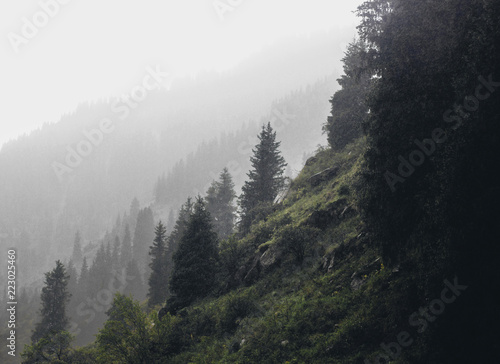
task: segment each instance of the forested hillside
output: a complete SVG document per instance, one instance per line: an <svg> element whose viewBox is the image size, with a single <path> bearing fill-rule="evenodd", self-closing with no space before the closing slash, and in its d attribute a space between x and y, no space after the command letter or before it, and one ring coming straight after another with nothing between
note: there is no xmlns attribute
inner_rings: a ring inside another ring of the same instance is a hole
<svg viewBox="0 0 500 364"><path fill-rule="evenodd" d="M500 251L496 229L499 219L500 89L500 2L493 0L452 0L448 1L368 0L358 7L358 37L346 48L338 90L323 97L329 86L328 78L273 103L270 114L238 131L229 132L205 144L171 168L160 169L149 185L155 196L151 205L135 201L115 221L102 240L82 246L81 235L74 236L72 260L55 262L45 276L42 292L30 292L31 301L41 308L40 315L25 315L34 331L22 355L23 363L389 363L404 364L499 363L500 296L494 286L500 275L496 265ZM315 146L321 139L321 125L329 145ZM328 107L331 115L317 121Z"/></svg>
<svg viewBox="0 0 500 364"><path fill-rule="evenodd" d="M154 188L158 177L175 169L176 163L183 163L191 175L187 184L179 171L182 186L173 186L174 199L165 209L175 211L195 189L202 191L225 164L233 159L242 164L242 176L236 176L239 185L243 183L245 165L261 119L275 120L278 125L296 125L284 130L290 141L298 140L305 129L308 136L299 147L289 143L286 147L295 168L299 169L304 145L308 143L307 151L312 151L322 139L317 131L327 112L325 107L316 108L336 87L333 77L339 74L341 49L328 46L333 43L348 42L352 34L344 30L334 33L324 33L305 38L286 39L272 47L268 47L230 72L201 74L195 78L173 79L170 90L163 89L150 91L142 102L129 105L119 99L102 100L83 104L71 114L63 116L59 122L45 125L41 129L5 144L0 154L0 204L11 207L0 212L0 245L11 243L18 247L26 265L41 269L20 272L23 282L41 284L40 275L63 253L65 257L70 256L74 234L79 230L85 242L101 240L106 230L112 229L118 214L123 215L135 197L146 207L155 201ZM112 120L111 133L98 132L103 118ZM314 110L315 126L310 130L304 109ZM228 159L197 153L197 149L206 153L208 145L211 154L238 156ZM294 106L294 93L302 93L302 108ZM81 143L91 143L89 155L85 147L82 155L78 148ZM257 84L249 94L248 87L236 87L251 81ZM273 73L273 81L262 76ZM282 66L284 59L288 59L286 68ZM194 172L201 164L205 168ZM161 72L168 73L168 69L160 68ZM38 254L24 254L34 250Z"/></svg>

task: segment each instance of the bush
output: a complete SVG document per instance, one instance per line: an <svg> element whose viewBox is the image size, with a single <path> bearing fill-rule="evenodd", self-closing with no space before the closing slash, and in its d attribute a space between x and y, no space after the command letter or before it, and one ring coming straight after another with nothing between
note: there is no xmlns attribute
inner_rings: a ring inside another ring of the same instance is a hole
<svg viewBox="0 0 500 364"><path fill-rule="evenodd" d="M278 237L278 244L284 248L284 249L292 254L298 264L302 264L304 260L310 253L314 244L317 240L320 233L319 229L307 226L302 226L296 227L292 225L288 225L279 230Z"/></svg>

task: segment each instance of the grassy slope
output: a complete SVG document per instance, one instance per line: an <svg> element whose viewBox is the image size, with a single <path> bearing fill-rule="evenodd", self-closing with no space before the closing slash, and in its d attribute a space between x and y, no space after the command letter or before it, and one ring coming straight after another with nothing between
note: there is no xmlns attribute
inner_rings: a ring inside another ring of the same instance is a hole
<svg viewBox="0 0 500 364"><path fill-rule="evenodd" d="M360 217L353 207L355 198L352 187L360 170L364 141L359 139L337 155L329 150L319 151L314 163L306 167L294 181L287 197L266 220L254 226L250 234L238 243L247 254L265 251L280 243L285 226L299 227L317 222L310 217L319 212L330 213L331 219L326 225L322 223L320 235L308 246L306 260L300 265L286 251L275 264L262 270L252 284L243 285L218 298L205 300L189 308L182 314L174 318L172 336L176 336L177 355L168 359L169 363L362 363L367 359L372 360L380 351L381 341L392 342L400 330L399 325L409 313L401 307L409 307L410 299L407 295L409 282L403 273L387 271L364 234ZM310 184L309 177L333 165L341 168L337 176L315 187ZM342 216L331 206L343 209L348 205L350 212ZM416 343L409 353L415 352L420 346ZM361 288L353 290L352 283L357 283ZM399 358L399 363L406 362Z"/></svg>

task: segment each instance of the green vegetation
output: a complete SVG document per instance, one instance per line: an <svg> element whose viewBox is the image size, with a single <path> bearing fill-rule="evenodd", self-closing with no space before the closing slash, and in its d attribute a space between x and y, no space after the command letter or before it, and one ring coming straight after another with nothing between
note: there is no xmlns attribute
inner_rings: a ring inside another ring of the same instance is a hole
<svg viewBox="0 0 500 364"><path fill-rule="evenodd" d="M166 263L166 254L167 250L166 243L167 236L165 227L160 220L155 230L155 238L150 249L151 262L150 264L151 272L149 280L148 303L150 307L163 303L167 297L168 279Z"/></svg>
<svg viewBox="0 0 500 364"><path fill-rule="evenodd" d="M492 76L500 74L500 6L498 1L428 1L424 2L371 0L359 7L361 39L350 46L345 58L345 75L339 82L343 88L332 99L332 116L325 126L331 147L319 149L291 184L284 198L274 201L284 184L282 175L285 164L270 125L263 127L252 161L253 167L240 199L242 222L239 232L219 242L203 199L186 203L168 240L162 223L158 224L152 255L149 302L142 304L121 294L116 295L95 345L75 351L69 347L70 337L62 331L39 342L44 348L28 348L26 352L46 352L63 362L72 362L71 355L87 355L88 362L117 363L422 363L489 363L497 352L498 296L490 284L500 278L496 266L499 250L497 232L500 177L491 170L500 163L499 83ZM211 205L215 195L215 186L208 199ZM164 287L169 281L171 293Z"/></svg>
<svg viewBox="0 0 500 364"><path fill-rule="evenodd" d="M241 220L239 223L239 231L243 234L247 234L252 223L259 219L263 209L272 204L284 186L285 182L284 173L287 165L279 149L281 143L276 140L276 133L272 128L270 122L265 126L264 124L260 133L258 136L259 142L253 150L253 154L250 159L252 168L247 175L248 179L242 188L242 193L239 199L239 204L241 211Z"/></svg>

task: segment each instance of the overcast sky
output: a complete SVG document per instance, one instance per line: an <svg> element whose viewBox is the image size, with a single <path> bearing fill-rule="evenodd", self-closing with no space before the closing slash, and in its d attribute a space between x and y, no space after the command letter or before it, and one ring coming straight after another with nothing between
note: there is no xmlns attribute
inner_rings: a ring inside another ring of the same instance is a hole
<svg viewBox="0 0 500 364"><path fill-rule="evenodd" d="M0 91L1 100L0 117L0 145L12 138L41 126L45 122L57 122L62 114L73 110L80 102L124 94L144 76L146 66L159 64L177 75L194 74L201 70L223 70L233 67L263 46L288 35L303 34L345 26L355 27L356 19L352 13L361 0L159 0L2 0L0 4ZM215 10L214 3L220 4L219 13Z"/></svg>

